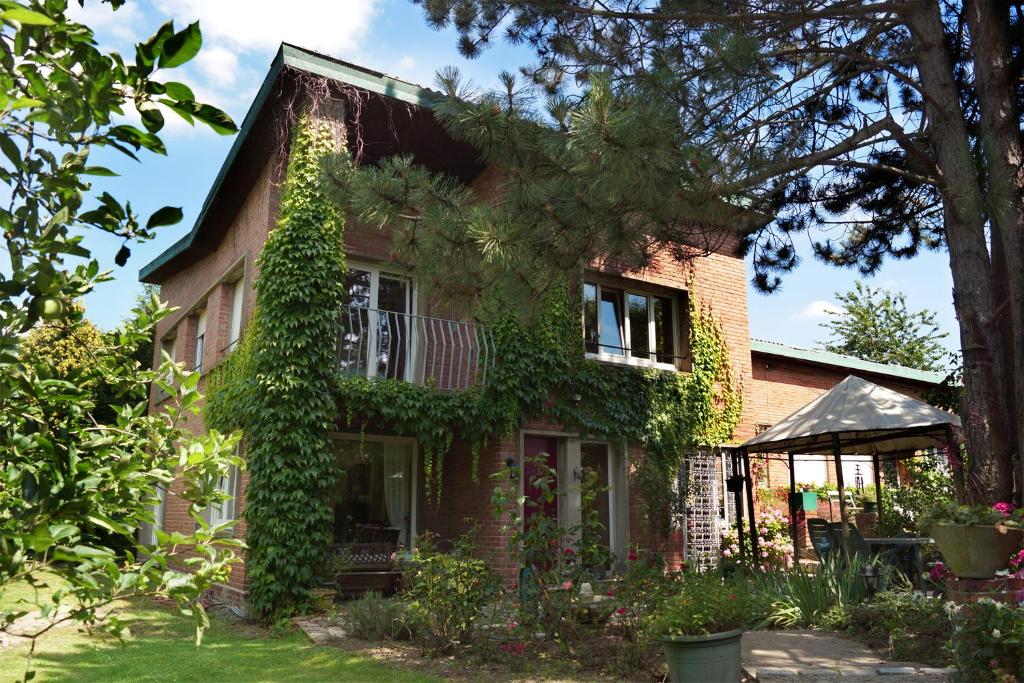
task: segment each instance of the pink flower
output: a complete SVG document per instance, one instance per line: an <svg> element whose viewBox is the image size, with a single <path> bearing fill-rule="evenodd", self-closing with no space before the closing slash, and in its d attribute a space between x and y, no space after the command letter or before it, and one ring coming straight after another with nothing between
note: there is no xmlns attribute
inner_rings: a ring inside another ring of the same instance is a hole
<svg viewBox="0 0 1024 683"><path fill-rule="evenodd" d="M607 592L607 596L610 597L614 597L615 593L614 590L610 590Z"/></svg>
<svg viewBox="0 0 1024 683"><path fill-rule="evenodd" d="M1010 516L1013 512L1015 508L1012 504L1005 502L998 502L992 506L992 509L1001 513L1005 517Z"/></svg>
<svg viewBox="0 0 1024 683"><path fill-rule="evenodd" d="M725 557L730 557L732 554L731 550L727 548L722 551L722 555Z"/></svg>
<svg viewBox="0 0 1024 683"><path fill-rule="evenodd" d="M618 607L616 611L617 614L621 615L625 614L626 610L624 607Z"/></svg>
<svg viewBox="0 0 1024 683"><path fill-rule="evenodd" d="M518 625L516 621L510 621L507 626L508 629L511 630L515 629Z"/></svg>
<svg viewBox="0 0 1024 683"><path fill-rule="evenodd" d="M561 584L561 588L564 590L571 590L573 586L573 583L571 579L565 581Z"/></svg>
<svg viewBox="0 0 1024 683"><path fill-rule="evenodd" d="M574 550L570 547L566 547L563 552L567 555L573 555L575 554Z"/></svg>

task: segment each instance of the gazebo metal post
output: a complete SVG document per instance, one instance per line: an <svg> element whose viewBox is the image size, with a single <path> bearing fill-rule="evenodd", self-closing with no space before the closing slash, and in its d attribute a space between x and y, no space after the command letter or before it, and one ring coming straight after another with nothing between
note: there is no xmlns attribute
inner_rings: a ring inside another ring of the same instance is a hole
<svg viewBox="0 0 1024 683"><path fill-rule="evenodd" d="M742 486L734 488L733 494L736 519L737 534L741 558L743 557L745 548L744 541L745 534L743 520L743 513ZM740 469L740 457L737 449L731 449L732 468L733 476L741 478Z"/></svg>
<svg viewBox="0 0 1024 683"><path fill-rule="evenodd" d="M840 512L841 516L842 541L844 552L848 553L848 539L849 527L846 512L845 487L842 468L840 439L838 433L833 432L831 436L832 448L836 469L836 475L839 497Z"/></svg>
<svg viewBox="0 0 1024 683"><path fill-rule="evenodd" d="M746 482L746 496L750 518L749 522L750 526L752 558L752 567L757 565L757 559L759 556L759 552L756 522L756 513L754 504L753 487L748 449L744 447L741 452L744 466L744 474Z"/></svg>
<svg viewBox="0 0 1024 683"><path fill-rule="evenodd" d="M883 528L882 488L881 479L880 458L877 450L873 455L873 469L876 498L876 526L880 534Z"/></svg>
<svg viewBox="0 0 1024 683"><path fill-rule="evenodd" d="M797 543L798 529L797 520L798 508L795 495L795 488L796 484L795 473L795 461L794 452L790 451L788 454L789 474L789 512L790 530L793 547L794 559L797 555Z"/></svg>

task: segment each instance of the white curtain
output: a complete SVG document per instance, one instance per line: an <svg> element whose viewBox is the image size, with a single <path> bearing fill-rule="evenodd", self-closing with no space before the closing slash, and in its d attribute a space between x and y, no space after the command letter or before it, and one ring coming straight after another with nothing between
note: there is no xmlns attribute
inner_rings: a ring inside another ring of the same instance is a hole
<svg viewBox="0 0 1024 683"><path fill-rule="evenodd" d="M408 549L409 545L409 517L410 497L408 465L409 461L404 448L392 446L383 448L384 482L384 489L386 508L390 526L400 528L399 543Z"/></svg>

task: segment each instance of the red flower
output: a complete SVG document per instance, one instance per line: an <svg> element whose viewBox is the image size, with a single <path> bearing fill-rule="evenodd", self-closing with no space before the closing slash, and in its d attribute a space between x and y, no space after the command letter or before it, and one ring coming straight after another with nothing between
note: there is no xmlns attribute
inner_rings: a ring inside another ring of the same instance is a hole
<svg viewBox="0 0 1024 683"><path fill-rule="evenodd" d="M630 561L634 561L638 560L638 557L636 553L632 552L630 552L626 558Z"/></svg>
<svg viewBox="0 0 1024 683"><path fill-rule="evenodd" d="M571 547L567 547L564 549L564 553L568 555L575 555L574 551Z"/></svg>
<svg viewBox="0 0 1024 683"><path fill-rule="evenodd" d="M625 607L618 607L616 611L617 614L621 615L625 614L626 611Z"/></svg>

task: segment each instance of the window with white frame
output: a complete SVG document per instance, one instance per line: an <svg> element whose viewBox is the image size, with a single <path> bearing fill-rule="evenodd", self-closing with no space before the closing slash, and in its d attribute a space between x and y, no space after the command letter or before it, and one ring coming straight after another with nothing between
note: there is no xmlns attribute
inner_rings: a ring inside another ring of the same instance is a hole
<svg viewBox="0 0 1024 683"><path fill-rule="evenodd" d="M616 287L593 281L585 281L583 287L584 334L586 351L603 359L641 364L677 365L679 358L677 347L678 305L675 297L622 287Z"/></svg>
<svg viewBox="0 0 1024 683"><path fill-rule="evenodd" d="M356 264L349 267L345 277L345 297L342 315L342 340L339 360L342 370L350 374L397 379L405 379L407 372L411 370L409 360L412 356L410 316L413 312L414 286L409 278L368 265Z"/></svg>
<svg viewBox="0 0 1024 683"><path fill-rule="evenodd" d="M236 347L241 334L244 297L244 276L232 284L232 303L228 343L225 350L231 351Z"/></svg>
<svg viewBox="0 0 1024 683"><path fill-rule="evenodd" d="M219 475L216 485L217 489L231 498L209 507L209 524L214 526L235 520L237 516L237 501L239 490L239 468L233 464L226 472Z"/></svg>
<svg viewBox="0 0 1024 683"><path fill-rule="evenodd" d="M156 490L157 496L157 500L151 507L153 518L153 522L143 522L140 526L139 538L142 543L149 545L155 545L157 542L157 532L163 528L163 522L166 497L166 489L162 486L158 486Z"/></svg>
<svg viewBox="0 0 1024 683"><path fill-rule="evenodd" d="M202 370L205 343L207 322L207 312L205 308L199 312L196 325L195 349L194 364L193 370Z"/></svg>
<svg viewBox="0 0 1024 683"><path fill-rule="evenodd" d="M176 362L176 336L170 336L161 340L160 343L161 355L157 362L158 365L163 363L163 355L166 354L172 363ZM169 384L172 384L174 380L174 370L169 368L163 379ZM158 390L158 398L166 397L166 393L162 390ZM175 330L170 333L175 335Z"/></svg>

